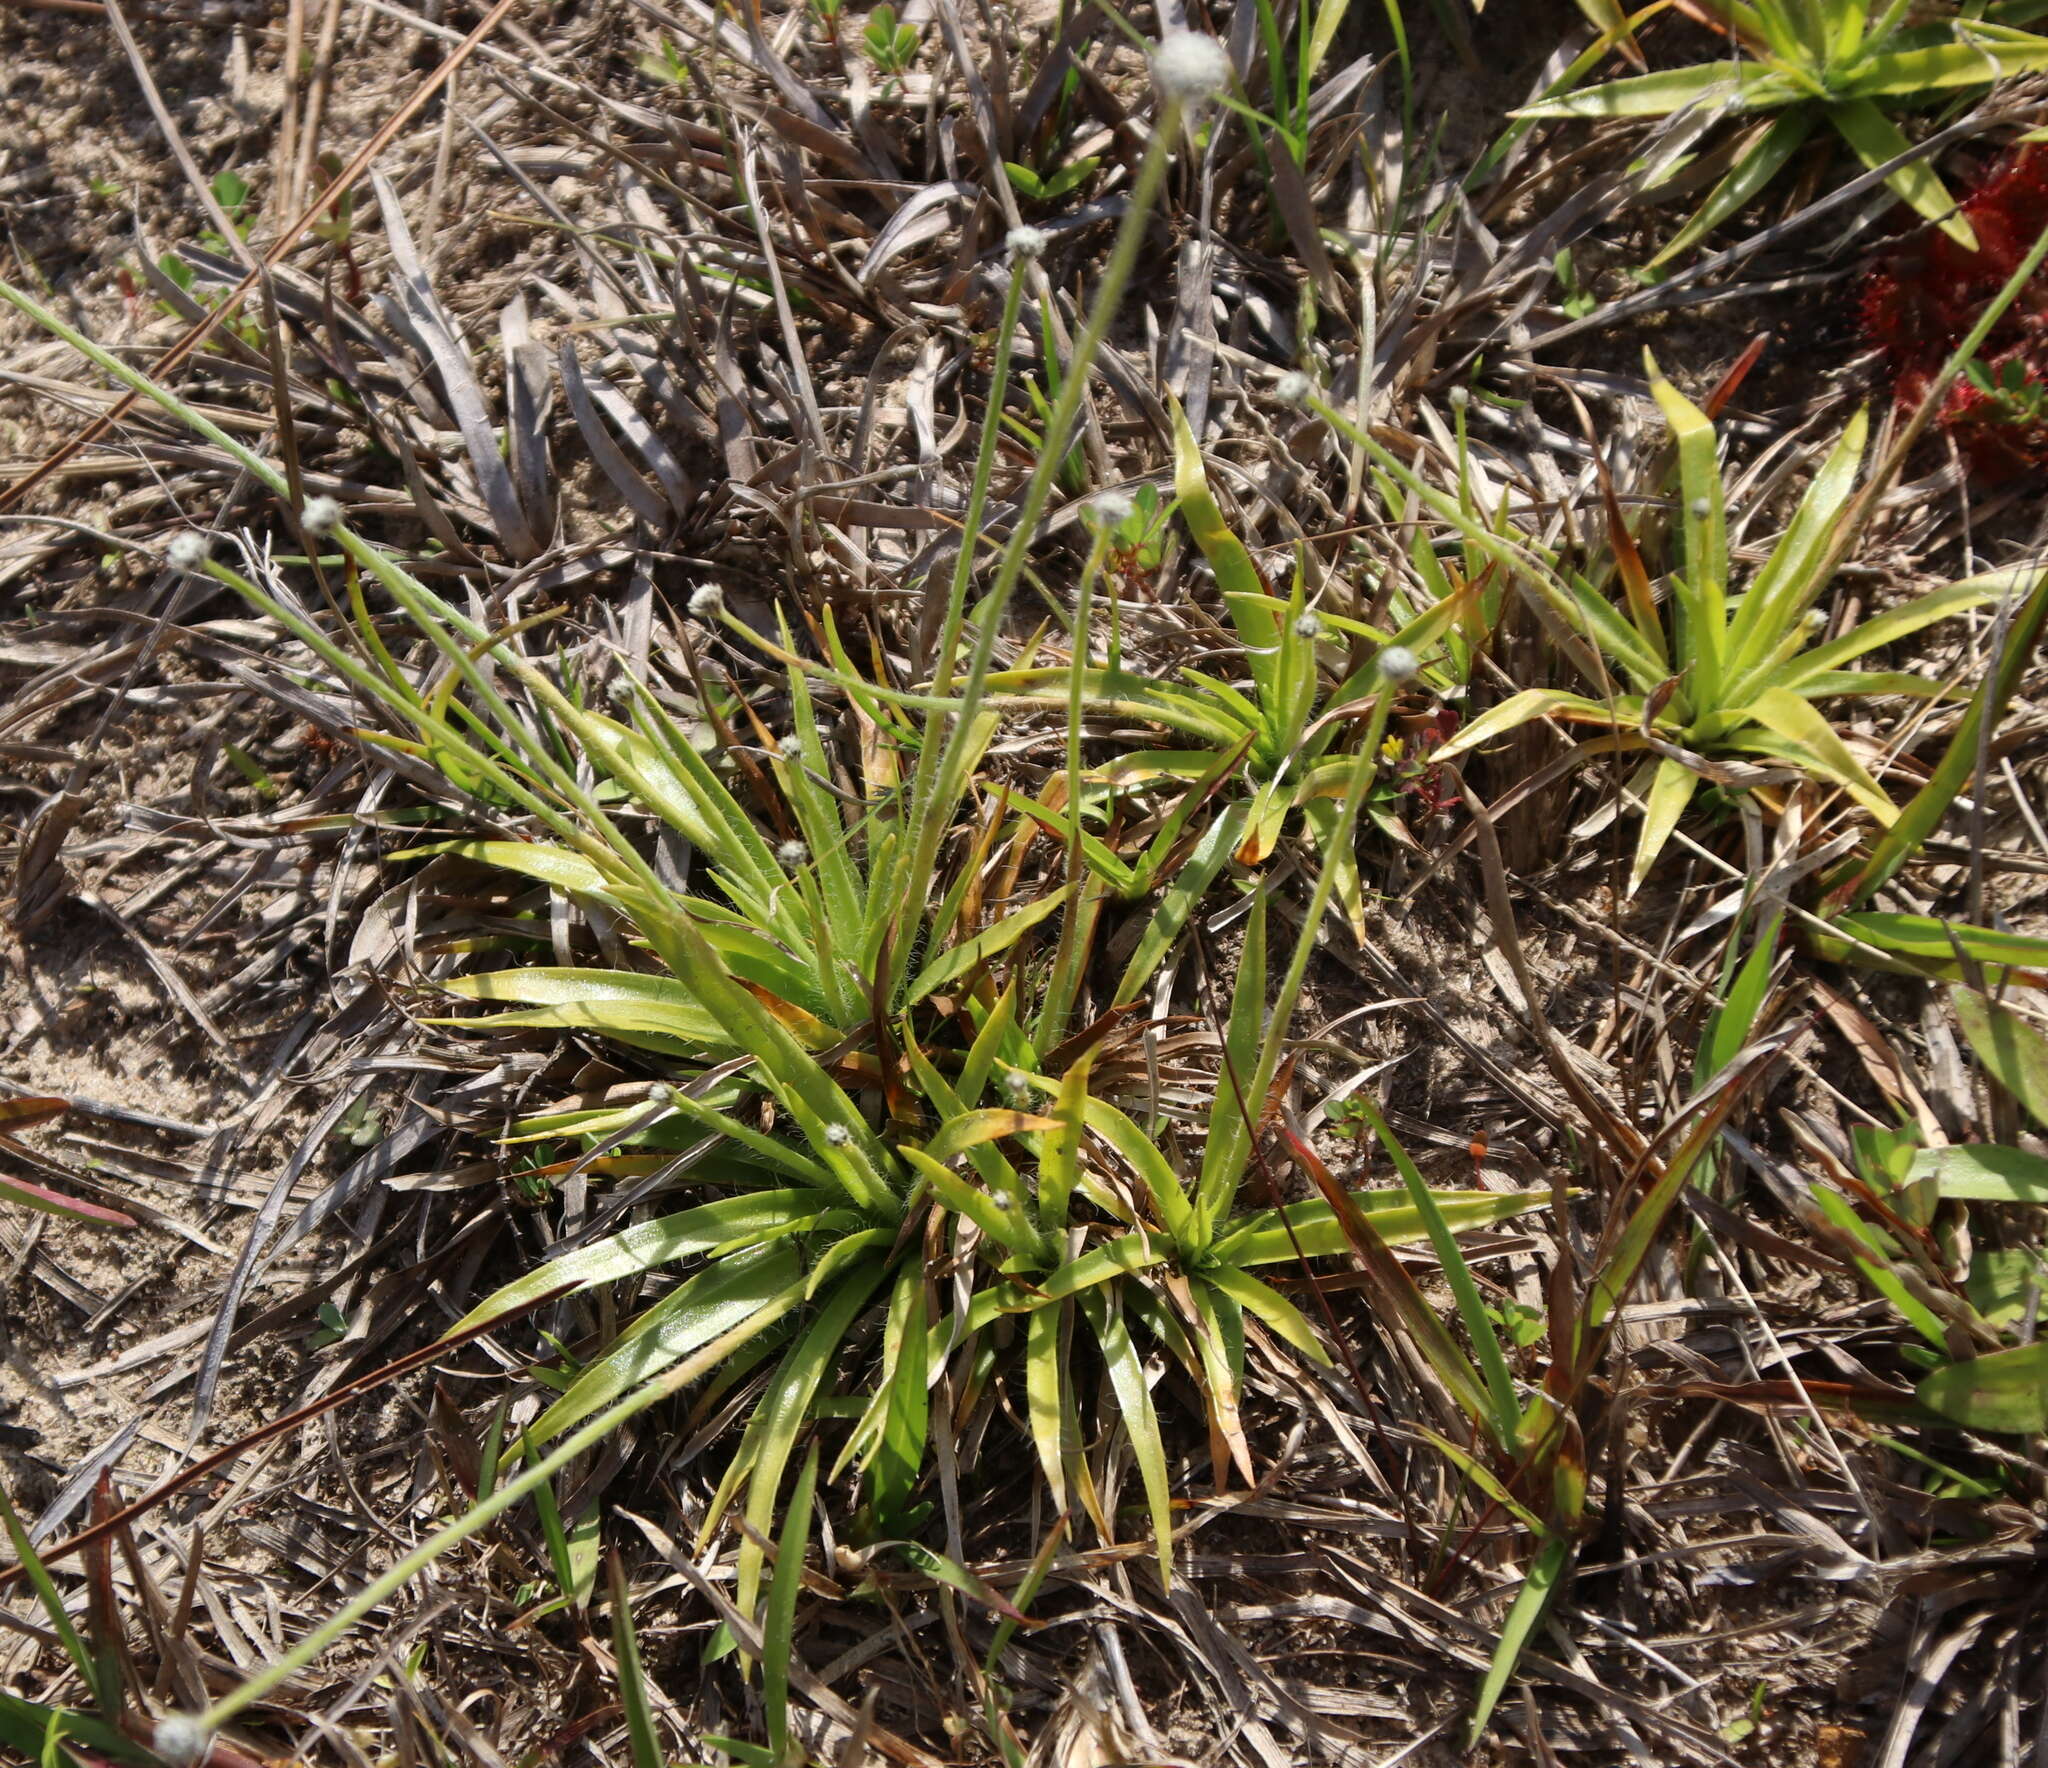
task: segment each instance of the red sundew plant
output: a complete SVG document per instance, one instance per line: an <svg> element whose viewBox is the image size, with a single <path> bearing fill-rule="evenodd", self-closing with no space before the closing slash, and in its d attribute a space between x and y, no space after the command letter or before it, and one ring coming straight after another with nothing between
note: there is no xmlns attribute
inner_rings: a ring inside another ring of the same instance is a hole
<svg viewBox="0 0 2048 1768"><path fill-rule="evenodd" d="M1932 230L1890 255L1867 279L1860 299L1864 336L1883 351L1900 406L1911 409L1924 397L1945 363L2048 226L2048 152L2026 144L2001 159L1959 208L1976 235L1977 250L1968 250L1944 233ZM2048 465L2048 269L2036 275L1992 330L1976 360L1945 396L1935 420L1957 443L1977 474L1995 483Z"/></svg>

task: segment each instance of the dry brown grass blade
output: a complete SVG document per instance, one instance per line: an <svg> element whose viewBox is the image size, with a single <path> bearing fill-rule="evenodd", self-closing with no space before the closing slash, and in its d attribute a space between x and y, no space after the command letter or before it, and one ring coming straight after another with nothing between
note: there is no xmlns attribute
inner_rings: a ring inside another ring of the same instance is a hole
<svg viewBox="0 0 2048 1768"><path fill-rule="evenodd" d="M477 25L373 135L333 182L343 191L353 185L508 14L516 0L495 0ZM155 362L151 372L161 378L205 344L258 285L261 270L279 265L329 208L325 194L305 210L264 253L261 265L250 270L208 314ZM140 403L140 394L124 393L106 413L50 454L27 476L0 493L0 512L14 508L80 452L105 438Z"/></svg>
<svg viewBox="0 0 2048 1768"><path fill-rule="evenodd" d="M171 1497L229 1465L251 1449L286 1434L352 1400L388 1384L503 1326L516 1316L510 1314L428 1344L347 1383L323 1397L282 1416L188 1464L135 1499L76 1534L38 1550L45 1563L60 1560L104 1540L144 1516ZM23 1566L0 1566L0 1589L8 1588L26 1575ZM522 1312L552 1304L561 1291L535 1298Z"/></svg>

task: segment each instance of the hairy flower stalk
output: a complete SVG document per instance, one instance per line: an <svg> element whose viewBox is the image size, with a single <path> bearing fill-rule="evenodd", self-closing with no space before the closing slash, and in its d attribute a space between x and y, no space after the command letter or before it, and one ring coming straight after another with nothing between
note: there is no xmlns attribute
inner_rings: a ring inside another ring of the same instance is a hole
<svg viewBox="0 0 2048 1768"><path fill-rule="evenodd" d="M943 745L927 738L914 775L910 802L914 843L907 874L914 882L899 905L892 948L908 950L910 926L924 911L948 822L945 808L957 802L1004 612L1021 576L1090 386L1092 365L1115 319L1134 270L1152 210L1164 185L1182 107L1171 101L1147 149L1086 322L1063 373L1061 389L999 563L996 580L977 611L978 632L959 702ZM939 648L935 689L942 694L950 684L951 656L959 635L999 426L1003 379L994 383ZM998 377L1006 375L1022 278L1013 274L997 344Z"/></svg>

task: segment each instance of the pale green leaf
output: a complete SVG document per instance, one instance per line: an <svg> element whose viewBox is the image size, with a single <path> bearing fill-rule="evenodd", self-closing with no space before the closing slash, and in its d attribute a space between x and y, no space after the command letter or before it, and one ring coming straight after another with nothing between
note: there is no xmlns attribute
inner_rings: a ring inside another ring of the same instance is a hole
<svg viewBox="0 0 2048 1768"><path fill-rule="evenodd" d="M1941 1197L1958 1200L2048 1206L2048 1158L2014 1147L1992 1144L1974 1144L1918 1151L1913 1158L1909 1176L1914 1180L1932 1177Z"/></svg>
<svg viewBox="0 0 2048 1768"><path fill-rule="evenodd" d="M685 1255L774 1231L815 1216L838 1201L835 1194L812 1190L782 1189L722 1199L643 1223L539 1265L485 1299L449 1328L447 1337L466 1332L487 1321L518 1310L556 1291L575 1293L602 1283L647 1274Z"/></svg>
<svg viewBox="0 0 2048 1768"><path fill-rule="evenodd" d="M1915 212L1940 224L1943 232L1969 252L1977 249L1975 233L1926 157L1902 165L1888 175L1885 183ZM1901 130L1868 98L1853 98L1829 104L1829 119L1867 168L1875 170L1909 151L1911 144Z"/></svg>
<svg viewBox="0 0 2048 1768"><path fill-rule="evenodd" d="M1950 991L1951 1002L1966 1040L1984 1069L2040 1124L2048 1127L2048 1037L2020 1016L1973 989L1958 987Z"/></svg>
<svg viewBox="0 0 2048 1768"><path fill-rule="evenodd" d="M1926 1376L1915 1389L1921 1404L1970 1430L2035 1436L2048 1431L2048 1338L2030 1344L1947 1365Z"/></svg>
<svg viewBox="0 0 2048 1768"><path fill-rule="evenodd" d="M1068 901L1065 891L1057 891L1003 918L973 937L947 949L932 960L910 984L903 1004L911 1006L1015 945L1026 933L1058 911Z"/></svg>
<svg viewBox="0 0 2048 1768"><path fill-rule="evenodd" d="M658 1376L714 1340L723 1339L747 1322L761 1330L799 1305L803 1297L802 1264L794 1244L783 1240L759 1251L716 1262L681 1285L634 1322L602 1356L591 1363L525 1433L528 1446L544 1444Z"/></svg>
<svg viewBox="0 0 2048 1768"><path fill-rule="evenodd" d="M1783 87L1768 70L1756 64L1710 64L1652 73L1553 98L1511 113L1524 118L1572 117L1590 119L1663 116L1690 105L1740 103L1746 94L1773 93Z"/></svg>
<svg viewBox="0 0 2048 1768"><path fill-rule="evenodd" d="M1698 775L1684 763L1670 757L1659 758L1646 797L1643 821L1628 881L1628 894L1632 896L1640 887L1688 807L1700 783Z"/></svg>
<svg viewBox="0 0 2048 1768"><path fill-rule="evenodd" d="M1171 1588L1173 1536L1170 1485L1163 1441L1143 1365L1120 1312L1107 1303L1099 1290L1091 1288L1080 1293L1079 1302L1099 1341L1123 1427L1130 1440L1151 1515L1162 1588Z"/></svg>

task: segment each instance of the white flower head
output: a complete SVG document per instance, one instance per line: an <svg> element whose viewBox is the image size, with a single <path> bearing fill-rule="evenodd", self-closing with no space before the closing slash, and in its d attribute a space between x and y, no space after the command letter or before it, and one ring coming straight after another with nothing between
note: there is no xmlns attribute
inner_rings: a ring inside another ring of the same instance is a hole
<svg viewBox="0 0 2048 1768"><path fill-rule="evenodd" d="M828 1146L835 1148L843 1148L849 1145L852 1139L851 1132L842 1124L833 1123L826 1126L824 1133L824 1139Z"/></svg>
<svg viewBox="0 0 2048 1768"><path fill-rule="evenodd" d="M211 1734L195 1717L173 1713L164 1715L155 1721L151 1737L151 1747L156 1755L179 1768L189 1768L200 1763L211 1751Z"/></svg>
<svg viewBox="0 0 2048 1768"><path fill-rule="evenodd" d="M689 613L700 620L715 621L724 611L724 591L718 585L706 583L699 586L692 592L688 604Z"/></svg>
<svg viewBox="0 0 2048 1768"><path fill-rule="evenodd" d="M1291 370L1282 374L1275 383L1273 390L1276 397L1286 405L1299 405L1305 403L1313 391L1312 383L1307 375L1297 370Z"/></svg>
<svg viewBox="0 0 2048 1768"><path fill-rule="evenodd" d="M341 505L335 498L322 495L308 499L301 512L301 526L309 537L324 538L332 534L341 519L342 513Z"/></svg>
<svg viewBox="0 0 2048 1768"><path fill-rule="evenodd" d="M166 549L166 560L172 568L185 573L196 573L204 567L210 552L210 538L195 530L186 530L171 539Z"/></svg>
<svg viewBox="0 0 2048 1768"><path fill-rule="evenodd" d="M1305 611L1292 621L1292 631L1296 636L1305 640L1314 640L1322 634L1323 624L1319 616L1312 611Z"/></svg>
<svg viewBox="0 0 2048 1768"><path fill-rule="evenodd" d="M1471 397L1469 389L1462 385L1451 387L1448 396L1449 402L1455 411L1463 411L1470 405Z"/></svg>
<svg viewBox="0 0 2048 1768"><path fill-rule="evenodd" d="M793 870L804 865L809 857L805 843L795 838L780 842L775 851L778 863L788 870Z"/></svg>
<svg viewBox="0 0 2048 1768"><path fill-rule="evenodd" d="M1135 500L1129 492L1119 489L1111 489L1100 493L1090 502L1089 511L1095 519L1105 526L1116 527L1134 514L1136 507Z"/></svg>
<svg viewBox="0 0 2048 1768"><path fill-rule="evenodd" d="M1692 500L1689 506L1690 514L1694 520L1702 522L1707 521L1712 512L1712 505L1706 497L1702 496Z"/></svg>
<svg viewBox="0 0 2048 1768"><path fill-rule="evenodd" d="M655 1082L648 1089L648 1104L666 1108L674 1105L678 1096L675 1088L667 1083Z"/></svg>
<svg viewBox="0 0 2048 1768"><path fill-rule="evenodd" d="M1008 231L1005 243L1009 255L1019 260L1034 260L1042 256L1049 242L1047 233L1041 228L1028 225L1020 225Z"/></svg>
<svg viewBox="0 0 2048 1768"><path fill-rule="evenodd" d="M1390 645L1379 651L1377 659L1379 672L1384 679L1397 684L1412 680L1420 671L1420 661L1408 646Z"/></svg>
<svg viewBox="0 0 2048 1768"><path fill-rule="evenodd" d="M1003 1077L1003 1086L1013 1099L1022 1100L1030 1091L1030 1083L1023 1071L1016 1069L1011 1069L1006 1071Z"/></svg>
<svg viewBox="0 0 2048 1768"><path fill-rule="evenodd" d="M1227 52L1219 39L1204 33L1182 30L1169 32L1153 52L1152 69L1155 82L1163 97L1173 104L1193 109L1217 97L1227 88L1231 70Z"/></svg>

